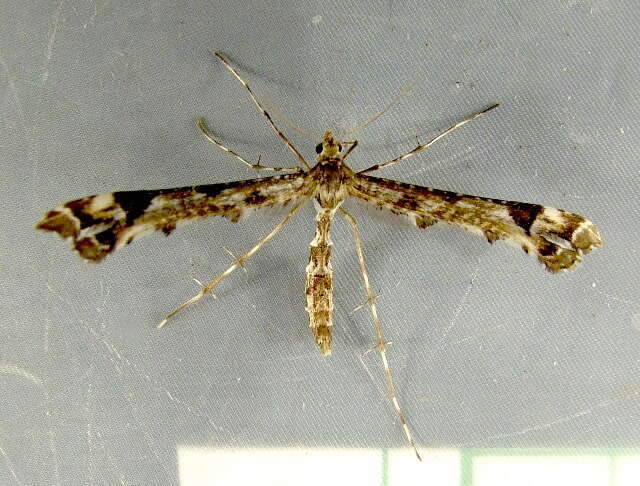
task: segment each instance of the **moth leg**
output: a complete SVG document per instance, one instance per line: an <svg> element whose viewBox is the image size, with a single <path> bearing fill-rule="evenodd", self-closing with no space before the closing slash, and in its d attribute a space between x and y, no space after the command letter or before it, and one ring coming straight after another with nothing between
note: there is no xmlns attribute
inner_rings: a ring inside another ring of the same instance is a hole
<svg viewBox="0 0 640 486"><path fill-rule="evenodd" d="M182 310L198 301L205 295L210 292L223 280L239 267L242 267L246 261L250 259L263 245L273 238L303 205L307 202L308 198L305 197L295 205L281 221L264 237L252 248L248 252L237 258L232 265L201 288L199 292L191 298L180 305L171 312L158 324L157 328L160 329L173 317Z"/></svg>
<svg viewBox="0 0 640 486"><path fill-rule="evenodd" d="M400 407L386 354L386 345L383 339L379 320L375 303L375 296L370 284L367 270L365 265L360 236L356 220L345 210L339 207L339 210L351 226L354 238L355 246L358 259L367 296L367 302L369 303L372 319L372 323L376 337L376 346L380 354L383 365L389 396L392 402L399 420L403 428L404 433L408 442L413 449L418 459L421 460L421 458L411 434L407 423L403 413Z"/></svg>
<svg viewBox="0 0 640 486"><path fill-rule="evenodd" d="M424 144L417 146L408 152L402 155L383 163L376 164L368 168L358 172L359 174L363 174L384 168L390 166L418 153L427 148L446 135L469 122L498 107L501 104L497 103L488 108L476 113L457 123L451 126Z"/></svg>
<svg viewBox="0 0 640 486"><path fill-rule="evenodd" d="M196 125L208 141L220 148L241 161L252 169L257 170L267 170L293 172L304 172L300 167L270 167L252 163L241 156L231 149L227 147L219 141L213 138L210 134L204 118L198 118L196 121Z"/></svg>
<svg viewBox="0 0 640 486"><path fill-rule="evenodd" d="M219 51L215 51L214 55L219 58L224 65L240 82L248 91L252 99L271 127L278 136L296 156L306 169L310 169L309 165L306 161L303 156L294 146L284 134L275 124L268 112L263 108L250 87L242 78L239 74Z"/></svg>

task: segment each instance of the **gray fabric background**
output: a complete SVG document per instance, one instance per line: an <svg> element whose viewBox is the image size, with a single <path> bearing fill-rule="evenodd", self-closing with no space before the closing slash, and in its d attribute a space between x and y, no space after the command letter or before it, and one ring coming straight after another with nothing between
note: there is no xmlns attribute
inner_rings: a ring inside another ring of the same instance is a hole
<svg viewBox="0 0 640 486"><path fill-rule="evenodd" d="M177 446L215 447L403 447L403 437L385 393L383 375L375 352L360 356L375 343L366 311L350 312L365 300L350 233L341 219L334 225L335 324L333 356L321 358L308 330L303 303L304 270L313 229L314 208L310 204L242 270L225 281L213 298L188 310L161 332L153 327L167 312L198 290L191 277L207 281L231 263L223 247L242 253L275 224L274 215L256 215L236 225L218 218L140 240L96 266L82 261L57 236L32 229L44 211L86 194L220 182L256 176L205 140L194 127L194 118L205 115L214 133L237 151L264 163L287 164L296 162L269 129L238 82L209 53L214 48L225 52L262 98L303 129L319 135L327 128L346 130L366 120L412 82L417 85L398 105L357 136L361 144L349 159L359 169L402 153L450 124L499 100L503 106L380 176L467 193L546 204L579 212L599 225L605 244L572 272L553 276L519 250L441 225L426 231L377 219L353 204L378 302L400 399L420 447L637 447L640 435L640 302L638 289L639 71L638 46L640 10L636 1L493 1L349 2L193 2L176 8L173 2L64 2L0 3L0 158L2 165L0 364L0 484L177 484ZM291 138L312 161L315 143L292 132Z"/></svg>

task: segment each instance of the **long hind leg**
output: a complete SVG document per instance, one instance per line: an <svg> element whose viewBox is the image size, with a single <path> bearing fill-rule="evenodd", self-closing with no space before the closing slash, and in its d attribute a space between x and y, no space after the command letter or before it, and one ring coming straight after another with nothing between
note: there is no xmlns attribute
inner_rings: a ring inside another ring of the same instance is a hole
<svg viewBox="0 0 640 486"><path fill-rule="evenodd" d="M413 449L418 459L421 460L421 458L411 434L398 400L393 380L386 353L386 346L382 336L381 327L379 320L375 303L375 297L370 284L363 253L360 236L356 220L345 210L339 207L339 210L351 226L353 233L356 251L360 267L367 296L367 302L369 303L372 319L372 323L376 337L376 346L380 354L384 369L389 396L392 402L399 420L403 428L404 433L408 442Z"/></svg>

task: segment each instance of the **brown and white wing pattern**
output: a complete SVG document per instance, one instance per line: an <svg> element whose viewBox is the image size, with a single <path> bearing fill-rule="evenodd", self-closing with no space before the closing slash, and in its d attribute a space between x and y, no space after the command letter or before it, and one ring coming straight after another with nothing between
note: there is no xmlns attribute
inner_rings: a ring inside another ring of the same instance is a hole
<svg viewBox="0 0 640 486"><path fill-rule="evenodd" d="M118 192L89 196L66 203L46 213L36 228L59 233L64 238L71 238L74 247L81 257L91 261L98 262L111 252L129 243L134 239L153 230L160 230L168 235L179 225L194 219L212 216L223 216L236 223L244 211L277 205L284 205L309 193L314 183L307 174L296 173L234 182L166 189Z"/></svg>
<svg viewBox="0 0 640 486"><path fill-rule="evenodd" d="M413 185L382 178L373 177L356 173L349 188L350 195L359 198L376 207L388 209L394 213L407 216L417 227L425 228L439 221L459 226L474 233L483 234L490 243L500 239L521 247L526 252L537 257L549 271L556 272L570 268L580 260L583 253L589 253L592 248L603 246L597 227L582 216L559 209L533 204L480 197Z"/></svg>

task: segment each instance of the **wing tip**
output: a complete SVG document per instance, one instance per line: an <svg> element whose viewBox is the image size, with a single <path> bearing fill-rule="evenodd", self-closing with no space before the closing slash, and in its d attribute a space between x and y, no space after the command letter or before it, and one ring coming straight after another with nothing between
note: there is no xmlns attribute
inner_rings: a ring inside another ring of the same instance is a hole
<svg viewBox="0 0 640 486"><path fill-rule="evenodd" d="M71 212L67 208L61 207L47 212L40 221L36 224L35 228L39 230L57 232L62 238L77 237L80 230L80 221L74 216L67 213Z"/></svg>
<svg viewBox="0 0 640 486"><path fill-rule="evenodd" d="M47 212L39 222L35 225L36 230L49 231L59 234L63 239L72 241L73 247L80 257L91 262L100 262L109 253L115 248L116 236L111 228L107 228L97 233L83 236L84 230L81 219L77 216L71 208L67 206L62 206Z"/></svg>
<svg viewBox="0 0 640 486"><path fill-rule="evenodd" d="M546 269L552 273L557 273L562 271L571 269L574 265L582 261L582 256L591 252L594 248L598 248L603 246L602 238L597 227L592 222L577 215L570 215L582 219L578 224L569 226L562 229L562 232L557 231L553 231L548 234L541 234L540 237L543 242L538 249L538 259L545 265Z"/></svg>

